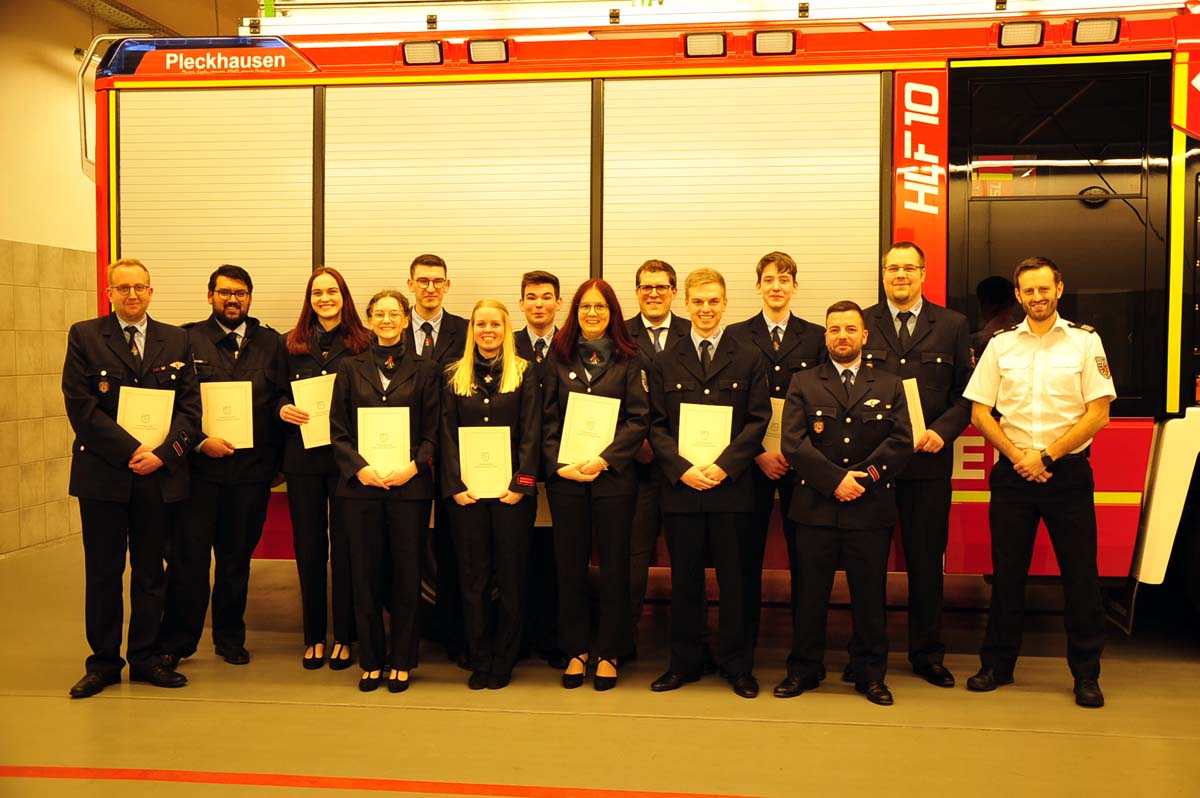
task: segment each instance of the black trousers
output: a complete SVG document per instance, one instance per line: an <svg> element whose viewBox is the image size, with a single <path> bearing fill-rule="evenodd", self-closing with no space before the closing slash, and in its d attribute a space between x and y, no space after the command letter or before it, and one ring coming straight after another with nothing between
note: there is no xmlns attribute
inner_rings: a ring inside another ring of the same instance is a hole
<svg viewBox="0 0 1200 798"><path fill-rule="evenodd" d="M858 679L864 682L884 679L887 667L888 639L886 624L886 594L887 564L891 529L846 529L798 524L795 531L799 577L799 602L793 611L793 642L787 665L789 675L816 676L824 662L829 597L840 557L844 562L851 600L852 632L850 643L850 664Z"/></svg>
<svg viewBox="0 0 1200 798"><path fill-rule="evenodd" d="M740 535L749 533L750 513L663 513L664 529L671 561L671 652L669 670L689 678L699 677L702 669L704 632L706 627L705 563L707 553L715 567L720 594L718 621L718 641L716 657L719 664L730 677L751 673L753 665L753 650L747 643L745 632L746 613L743 592Z"/></svg>
<svg viewBox="0 0 1200 798"><path fill-rule="evenodd" d="M525 623L521 650L546 655L558 649L558 592L553 528L536 526L532 530L530 557L527 579L527 594Z"/></svg>
<svg viewBox="0 0 1200 798"><path fill-rule="evenodd" d="M986 635L980 655L982 664L1005 676L1013 672L1021 647L1026 582L1039 520L1044 521L1059 565L1064 591L1064 620L1067 636L1067 661L1075 679L1098 679L1106 629L1097 565L1097 528L1094 501L1094 482L1090 462L1084 457L1074 457L1056 462L1050 469L1053 475L1046 483L1028 482L1017 474L1008 460L1001 458L991 469L989 519L992 540L993 588Z"/></svg>
<svg viewBox="0 0 1200 798"><path fill-rule="evenodd" d="M943 662L945 649L942 639L942 615L945 551L948 538L952 491L951 483L948 479L904 480L896 482L896 497L900 523L900 533L908 577L908 658L914 667Z"/></svg>
<svg viewBox="0 0 1200 798"><path fill-rule="evenodd" d="M746 630L747 640L751 647L756 646L759 631L762 596L763 564L772 511L775 504L775 492L779 492L783 530L786 543L791 581L791 607L796 606L797 586L798 581L795 568L794 533L795 523L787 514L794 488L794 472L790 472L778 480L771 480L754 464L752 468L755 502L750 529L738 538L742 544L743 580L747 609Z"/></svg>
<svg viewBox="0 0 1200 798"><path fill-rule="evenodd" d="M244 616L247 600L251 556L261 537L270 493L270 483L220 484L192 475L190 498L181 506L180 533L173 536L168 552L167 592L161 639L163 651L183 658L194 654L201 638L210 595L209 582L210 556L216 559L211 591L212 609L212 636L215 647L244 646L246 635Z"/></svg>
<svg viewBox="0 0 1200 798"><path fill-rule="evenodd" d="M442 643L451 658L457 657L466 648L458 557L451 527L451 508L456 505L452 499L440 499L435 502L434 521L430 536L432 555L435 564L434 583L435 601L430 614L431 636Z"/></svg>
<svg viewBox="0 0 1200 798"><path fill-rule="evenodd" d="M329 474L286 473L288 506L291 520L302 607L305 646L327 642L328 590L327 574L331 572L334 642L351 643L357 639L351 583L350 559L344 515L344 499L335 496L339 475L336 471Z"/></svg>
<svg viewBox="0 0 1200 798"><path fill-rule="evenodd" d="M510 676L518 656L521 638L531 531L536 514L536 497L526 496L515 505L507 505L495 499L480 500L469 506L460 506L449 500L451 528L458 556L466 644L472 670L502 676Z"/></svg>
<svg viewBox="0 0 1200 798"><path fill-rule="evenodd" d="M426 540L431 500L356 499L346 498L344 505L358 641L359 663L364 672L386 669L411 670L418 666L419 626L418 619L421 589L421 562ZM385 635L383 614L386 608L390 615L390 630Z"/></svg>
<svg viewBox="0 0 1200 798"><path fill-rule="evenodd" d="M648 570L654 554L663 519L659 503L660 493L658 482L650 476L642 480L640 472L639 477L634 514L631 522L630 565L630 599L633 623L633 631L635 636L643 611L648 581ZM640 463L639 469L644 468Z"/></svg>
<svg viewBox="0 0 1200 798"><path fill-rule="evenodd" d="M588 571L594 538L599 562L599 610L594 649L597 656L612 659L628 654L633 645L633 629L631 621L629 575L630 527L637 495L593 497L591 485L584 485L584 494L548 493L553 518L559 601L559 637L561 650L570 657L589 651L590 609L588 595Z"/></svg>
<svg viewBox="0 0 1200 798"><path fill-rule="evenodd" d="M130 666L136 668L147 664L159 650L157 645L166 589L166 581L163 566L166 540L170 526L171 506L163 504L158 477L152 474L144 477L134 476L131 499L128 503L83 499L79 501L85 559L85 620L86 636L92 653L86 660L85 671L113 678L120 673L125 663L120 654L124 616L123 581L127 550L131 569L130 592L130 617L126 652Z"/></svg>

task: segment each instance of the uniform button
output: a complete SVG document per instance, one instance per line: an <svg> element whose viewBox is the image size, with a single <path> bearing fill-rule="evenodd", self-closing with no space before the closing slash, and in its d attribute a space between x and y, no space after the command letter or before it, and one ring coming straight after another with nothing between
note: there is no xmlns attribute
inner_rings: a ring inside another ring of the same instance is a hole
<svg viewBox="0 0 1200 798"><path fill-rule="evenodd" d="M873 355L871 354L867 354L865 358L869 360L873 358Z"/></svg>
<svg viewBox="0 0 1200 798"><path fill-rule="evenodd" d="M327 375L327 371L323 369L321 372L322 375Z"/></svg>
<svg viewBox="0 0 1200 798"><path fill-rule="evenodd" d="M902 365L906 364L906 358L901 358L899 362Z"/></svg>
<svg viewBox="0 0 1200 798"><path fill-rule="evenodd" d="M490 399L488 398L484 398L483 401L484 404L490 404Z"/></svg>
<svg viewBox="0 0 1200 798"><path fill-rule="evenodd" d="M844 458L842 462L848 464L849 460L848 458Z"/></svg>
<svg viewBox="0 0 1200 798"><path fill-rule="evenodd" d="M85 446L81 444L79 448L79 451L85 451Z"/></svg>
<svg viewBox="0 0 1200 798"><path fill-rule="evenodd" d="M802 368L806 368L807 367L807 363L805 362L801 362L801 366Z"/></svg>
<svg viewBox="0 0 1200 798"><path fill-rule="evenodd" d="M781 390L781 387L776 385L774 390L777 392Z"/></svg>
<svg viewBox="0 0 1200 798"><path fill-rule="evenodd" d="M817 410L816 413L817 416L821 416L823 415L823 411L819 410Z"/></svg>
<svg viewBox="0 0 1200 798"><path fill-rule="evenodd" d="M845 444L849 444L851 441L852 440L848 437L845 437L843 441Z"/></svg>
<svg viewBox="0 0 1200 798"><path fill-rule="evenodd" d="M102 377L107 375L107 371L105 370L101 370L100 375Z"/></svg>
<svg viewBox="0 0 1200 798"><path fill-rule="evenodd" d="M806 482L803 478L800 483L801 485L805 485L806 483Z"/></svg>
<svg viewBox="0 0 1200 798"><path fill-rule="evenodd" d="M779 365L775 365L774 367L774 371L778 372L781 370L781 366Z"/></svg>
<svg viewBox="0 0 1200 798"><path fill-rule="evenodd" d="M589 387L585 390L587 390L587 393L591 393L592 391L593 390Z"/></svg>
<svg viewBox="0 0 1200 798"><path fill-rule="evenodd" d="M139 382L139 381L136 377L134 380L135 384L138 384Z"/></svg>
<svg viewBox="0 0 1200 798"><path fill-rule="evenodd" d="M171 374L170 377L173 380L177 379L175 374Z"/></svg>
<svg viewBox="0 0 1200 798"><path fill-rule="evenodd" d="M483 419L484 422L488 422L490 420L489 417L485 416Z"/></svg>
<svg viewBox="0 0 1200 798"><path fill-rule="evenodd" d="M942 358L941 357L937 357L936 360L937 363L941 363L942 362Z"/></svg>
<svg viewBox="0 0 1200 798"><path fill-rule="evenodd" d="M845 419L845 423L848 424L852 423L852 419L848 417Z"/></svg>
<svg viewBox="0 0 1200 798"><path fill-rule="evenodd" d="M738 384L739 383L735 382L731 384L732 389L736 389L738 388Z"/></svg>
<svg viewBox="0 0 1200 798"><path fill-rule="evenodd" d="M882 420L883 417L882 414L877 414L877 420Z"/></svg>
<svg viewBox="0 0 1200 798"><path fill-rule="evenodd" d="M676 385L676 389L679 390L683 389L682 388L682 385L678 383Z"/></svg>
<svg viewBox="0 0 1200 798"><path fill-rule="evenodd" d="M706 388L705 388L703 392L705 396L710 394L710 389Z"/></svg>
<svg viewBox="0 0 1200 798"><path fill-rule="evenodd" d="M887 470L888 466L887 465L883 465L882 468L882 470Z"/></svg>
<svg viewBox="0 0 1200 798"><path fill-rule="evenodd" d="M382 395L380 400L385 402L387 401L387 397L386 395Z"/></svg>

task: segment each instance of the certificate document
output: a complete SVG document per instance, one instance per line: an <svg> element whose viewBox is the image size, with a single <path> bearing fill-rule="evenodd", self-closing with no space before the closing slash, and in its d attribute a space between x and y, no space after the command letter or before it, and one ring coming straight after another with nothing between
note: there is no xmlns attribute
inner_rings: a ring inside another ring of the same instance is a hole
<svg viewBox="0 0 1200 798"><path fill-rule="evenodd" d="M140 442L155 449L164 442L170 429L175 395L173 390L149 389L122 387L119 393L117 420L118 425Z"/></svg>
<svg viewBox="0 0 1200 798"><path fill-rule="evenodd" d="M914 447L924 434L926 430L926 426L916 378L909 378L902 381L904 391L911 423Z"/></svg>
<svg viewBox="0 0 1200 798"><path fill-rule="evenodd" d="M694 465L705 466L713 463L731 442L732 407L725 405L711 405L688 403L680 403L680 414L678 449L680 456Z"/></svg>
<svg viewBox="0 0 1200 798"><path fill-rule="evenodd" d="M509 426L489 427L460 427L458 432L461 478L471 494L478 498L497 498L509 488L513 475L510 442L511 433Z"/></svg>
<svg viewBox="0 0 1200 798"><path fill-rule="evenodd" d="M251 381L201 382L202 416L202 431L208 436L223 438L237 449L252 448L254 444L252 386Z"/></svg>
<svg viewBox="0 0 1200 798"><path fill-rule="evenodd" d="M764 451L777 453L781 452L782 418L785 400L777 398L771 398L772 416L763 440Z"/></svg>
<svg viewBox="0 0 1200 798"><path fill-rule="evenodd" d="M295 406L309 414L309 421L299 426L304 448L309 449L330 444L329 412L336 375L324 375L316 377L293 381L291 384Z"/></svg>
<svg viewBox="0 0 1200 798"><path fill-rule="evenodd" d="M413 460L410 447L410 409L406 407L368 408L359 407L357 413L358 451L371 466L383 473L402 469Z"/></svg>
<svg viewBox="0 0 1200 798"><path fill-rule="evenodd" d="M598 456L613 442L620 409L620 399L598 396L572 391L568 397L558 457L559 464L578 463Z"/></svg>

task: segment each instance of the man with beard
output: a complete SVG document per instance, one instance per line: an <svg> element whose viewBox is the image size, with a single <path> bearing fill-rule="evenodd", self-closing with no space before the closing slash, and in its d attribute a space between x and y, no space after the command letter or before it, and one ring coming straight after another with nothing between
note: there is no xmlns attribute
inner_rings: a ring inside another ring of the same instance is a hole
<svg viewBox="0 0 1200 798"><path fill-rule="evenodd" d="M817 687L823 672L828 602L839 559L844 560L851 601L853 631L850 647L850 665L858 691L874 704L891 705L894 699L884 680L887 666L886 587L890 535L897 516L894 479L912 453L912 435L902 383L895 375L869 367L862 355L868 336L861 308L854 302L841 300L827 309L825 339L830 361L794 375L785 401L781 450L797 474L789 514L796 523L794 544L799 578L798 603L793 610L793 645L787 661L787 676L774 690L775 697L790 698Z"/></svg>
<svg viewBox="0 0 1200 798"><path fill-rule="evenodd" d="M181 514L181 533L174 538L168 554L168 590L160 642L169 665L193 654L199 643L209 600L210 551L216 560L212 588L212 635L216 654L235 666L249 663L250 655L245 646L246 629L243 617L247 600L251 556L259 541L266 516L271 484L280 467L282 436L275 412L286 375L286 351L280 334L248 315L252 300L253 282L244 268L226 264L216 269L209 278L207 298L213 313L208 319L186 325L193 364L200 382L249 381L252 389L253 447L237 449L229 440L200 433L200 443L190 456L191 492Z"/></svg>
<svg viewBox="0 0 1200 798"><path fill-rule="evenodd" d="M1098 683L1100 659L1105 639L1105 621L1097 567L1097 536L1093 477L1089 459L1091 440L1109 421L1109 404L1116 394L1101 339L1093 328L1068 322L1056 313L1064 289L1060 269L1047 258L1031 257L1019 262L1014 273L1015 292L1027 319L996 334L984 351L963 396L973 402L972 423L1001 455L990 471L989 523L992 543L993 589L979 672L968 680L969 690L986 693L1012 681L1022 637L1025 584L1039 522L1044 520L1062 576L1068 664L1075 680L1075 702L1096 709L1105 703Z"/></svg>

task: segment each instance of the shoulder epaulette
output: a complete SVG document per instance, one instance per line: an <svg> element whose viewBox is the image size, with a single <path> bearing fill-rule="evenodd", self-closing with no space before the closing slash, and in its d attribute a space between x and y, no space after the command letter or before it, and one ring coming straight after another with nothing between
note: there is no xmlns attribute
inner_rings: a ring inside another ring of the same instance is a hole
<svg viewBox="0 0 1200 798"><path fill-rule="evenodd" d="M993 338L1007 332L1015 331L1020 327L1020 323L1001 329L993 333Z"/></svg>
<svg viewBox="0 0 1200 798"><path fill-rule="evenodd" d="M1090 325L1084 323L1080 323L1068 322L1068 326L1072 328L1080 329L1088 333L1097 334L1095 328Z"/></svg>

